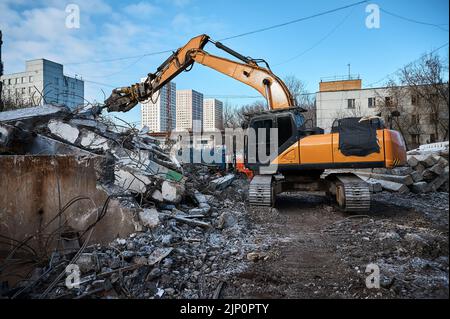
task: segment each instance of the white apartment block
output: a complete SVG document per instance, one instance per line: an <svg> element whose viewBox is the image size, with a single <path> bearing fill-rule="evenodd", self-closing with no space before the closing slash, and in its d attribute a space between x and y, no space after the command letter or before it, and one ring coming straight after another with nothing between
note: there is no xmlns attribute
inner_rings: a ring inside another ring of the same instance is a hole
<svg viewBox="0 0 450 319"><path fill-rule="evenodd" d="M24 72L9 74L0 77L3 82L3 94L5 99L10 99L19 103L35 105L49 103L54 103L60 105L64 105L73 108L84 104L84 81L64 75L63 70L63 65L44 59L38 59L34 60L26 61L26 69Z"/></svg>
<svg viewBox="0 0 450 319"><path fill-rule="evenodd" d="M437 142L427 109L424 105L427 103L410 94L408 87L397 87L396 91L401 92L400 97L393 97L391 89L385 87L375 88L362 88L362 84L360 79L357 80L346 80L340 81L320 82L319 92L316 93L316 104L317 126L323 128L327 134L331 130L334 120L345 117L360 116L367 116L380 114L380 106L385 106L394 103L403 110L403 114L411 124L403 135L410 149L422 144ZM383 118L388 115L383 113Z"/></svg>
<svg viewBox="0 0 450 319"><path fill-rule="evenodd" d="M151 132L168 132L176 128L176 88L176 84L173 82L169 82L164 86L150 99L144 102L141 102L141 127L147 126Z"/></svg>
<svg viewBox="0 0 450 319"><path fill-rule="evenodd" d="M215 99L204 99L203 104L203 131L212 131L215 129L223 130L223 102L219 100Z"/></svg>
<svg viewBox="0 0 450 319"><path fill-rule="evenodd" d="M202 128L201 125L203 118L203 94L198 92L194 90L188 89L190 90L178 90L176 93L176 130L192 130L201 131ZM199 126L194 127L195 123Z"/></svg>

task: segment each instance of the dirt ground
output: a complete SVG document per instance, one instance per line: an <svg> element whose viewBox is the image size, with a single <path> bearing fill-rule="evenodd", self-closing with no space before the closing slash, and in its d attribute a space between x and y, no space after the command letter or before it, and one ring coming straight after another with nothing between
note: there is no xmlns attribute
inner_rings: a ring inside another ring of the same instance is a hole
<svg viewBox="0 0 450 319"><path fill-rule="evenodd" d="M223 298L448 298L448 193L436 193L429 195L416 195L412 194L400 195L383 192L374 196L372 207L369 213L362 215L349 214L339 211L330 200L321 194L283 194L278 197L276 208L268 209L249 209L249 217L254 226L265 236L274 238L270 250L264 253L267 257L256 261L244 271L238 274L228 282L222 293ZM372 263L380 268L380 288L366 289L366 266Z"/></svg>

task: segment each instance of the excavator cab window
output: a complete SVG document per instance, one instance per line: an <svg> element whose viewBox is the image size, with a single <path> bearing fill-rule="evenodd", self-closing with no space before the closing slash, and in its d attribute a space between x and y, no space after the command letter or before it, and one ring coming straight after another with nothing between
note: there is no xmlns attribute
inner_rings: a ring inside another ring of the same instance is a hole
<svg viewBox="0 0 450 319"><path fill-rule="evenodd" d="M289 115L285 115L277 118L278 136L278 147L280 147L288 141L292 136L294 131L293 130L291 116Z"/></svg>

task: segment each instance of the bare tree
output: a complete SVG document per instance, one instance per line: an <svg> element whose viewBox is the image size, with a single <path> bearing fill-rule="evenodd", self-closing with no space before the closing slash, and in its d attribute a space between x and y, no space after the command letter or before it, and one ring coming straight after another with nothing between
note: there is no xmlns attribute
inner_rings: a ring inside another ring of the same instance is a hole
<svg viewBox="0 0 450 319"><path fill-rule="evenodd" d="M316 111L315 94L309 93L307 92L305 84L303 82L293 75L289 75L284 78L284 81L290 92L294 98L297 106L302 107L308 111L303 114L306 121L312 125L310 126L316 126Z"/></svg>
<svg viewBox="0 0 450 319"><path fill-rule="evenodd" d="M382 116L390 120L393 124L393 128L398 130L404 136L408 148L414 148L418 146L425 137L421 139L426 133L426 142L433 142L443 140L448 140L449 134L448 122L449 116L449 112L448 108L449 102L448 79L445 81L445 75L448 74L448 63L443 60L437 55L429 54L424 56L416 62L410 64L402 68L398 73L396 80L391 79L388 83L383 97L380 93L377 99L377 108Z"/></svg>
<svg viewBox="0 0 450 319"><path fill-rule="evenodd" d="M1 96L2 103L0 106L0 112L22 108L32 107L40 104L41 98L40 96L33 96L29 98L27 98L22 94L16 92L13 94L6 94L6 90L3 89L2 94L2 98Z"/></svg>

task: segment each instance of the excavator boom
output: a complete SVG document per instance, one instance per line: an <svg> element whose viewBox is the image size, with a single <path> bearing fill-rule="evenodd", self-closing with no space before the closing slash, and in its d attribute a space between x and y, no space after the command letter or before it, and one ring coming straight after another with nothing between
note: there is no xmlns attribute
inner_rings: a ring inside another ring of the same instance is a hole
<svg viewBox="0 0 450 319"><path fill-rule="evenodd" d="M138 102L148 100L166 84L182 72L187 70L196 62L206 66L252 87L265 97L270 109L283 109L295 106L295 101L284 82L272 73L266 62L266 68L257 64L265 60L258 60L246 57L227 47L221 43L212 41L207 35L201 35L191 39L187 44L177 50L164 62L158 67L155 73L149 73L145 81L141 83L137 83L130 86L114 89L111 95L105 102L105 106L109 112L116 111L126 112L135 106ZM228 53L241 61L239 62L210 54L203 49L208 42L214 43L216 47Z"/></svg>

